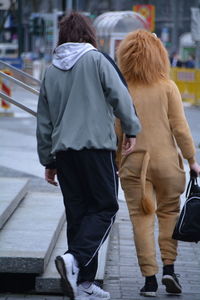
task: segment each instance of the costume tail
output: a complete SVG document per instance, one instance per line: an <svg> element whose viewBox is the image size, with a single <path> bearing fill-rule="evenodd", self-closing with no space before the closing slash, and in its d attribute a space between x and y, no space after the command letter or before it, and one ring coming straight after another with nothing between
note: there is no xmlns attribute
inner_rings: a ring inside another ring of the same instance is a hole
<svg viewBox="0 0 200 300"><path fill-rule="evenodd" d="M145 195L144 195L141 202L142 208L145 214L151 214L155 212L155 204L154 204L152 199L149 198Z"/></svg>
<svg viewBox="0 0 200 300"><path fill-rule="evenodd" d="M145 214L151 214L155 212L155 205L154 201L147 196L146 197L145 191L146 177L148 165L150 158L149 154L150 153L146 152L143 159L141 174L140 181L141 179L142 194L141 205L143 210Z"/></svg>

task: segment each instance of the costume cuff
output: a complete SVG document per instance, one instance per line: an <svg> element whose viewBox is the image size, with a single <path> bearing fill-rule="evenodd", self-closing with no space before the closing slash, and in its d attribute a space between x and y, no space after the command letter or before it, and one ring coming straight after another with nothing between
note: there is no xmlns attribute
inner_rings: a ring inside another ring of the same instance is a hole
<svg viewBox="0 0 200 300"><path fill-rule="evenodd" d="M45 168L48 169L56 169L56 161L54 161L51 163L46 165Z"/></svg>
<svg viewBox="0 0 200 300"><path fill-rule="evenodd" d="M194 164L196 160L195 161L195 157L192 157L188 159L188 161L189 165Z"/></svg>
<svg viewBox="0 0 200 300"><path fill-rule="evenodd" d="M136 135L130 135L126 134L126 137L129 138L136 138Z"/></svg>

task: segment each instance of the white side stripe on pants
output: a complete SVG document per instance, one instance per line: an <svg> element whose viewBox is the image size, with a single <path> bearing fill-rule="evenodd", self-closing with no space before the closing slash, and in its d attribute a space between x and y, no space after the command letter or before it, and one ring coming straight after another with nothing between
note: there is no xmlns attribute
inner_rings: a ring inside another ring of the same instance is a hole
<svg viewBox="0 0 200 300"><path fill-rule="evenodd" d="M86 266L90 265L89 264L97 253L101 246L105 240L105 238L110 230L114 222L114 221L116 214L111 218L111 222L104 235L98 247L91 258L85 265ZM118 199L117 191L116 180L116 176L114 168L113 160L112 156L112 152L110 152L111 163L113 174L114 182L115 196L117 201Z"/></svg>

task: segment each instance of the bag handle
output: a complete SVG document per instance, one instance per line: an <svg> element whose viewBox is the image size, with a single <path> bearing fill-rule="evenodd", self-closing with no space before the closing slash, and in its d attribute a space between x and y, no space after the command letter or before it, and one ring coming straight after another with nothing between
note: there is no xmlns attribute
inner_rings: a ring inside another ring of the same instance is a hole
<svg viewBox="0 0 200 300"><path fill-rule="evenodd" d="M198 175L194 170L190 170L190 178L197 178L198 176Z"/></svg>
<svg viewBox="0 0 200 300"><path fill-rule="evenodd" d="M195 171L191 170L190 171L190 180L187 187L186 194L186 198L190 195L192 187L196 184L198 184L197 179L197 175Z"/></svg>

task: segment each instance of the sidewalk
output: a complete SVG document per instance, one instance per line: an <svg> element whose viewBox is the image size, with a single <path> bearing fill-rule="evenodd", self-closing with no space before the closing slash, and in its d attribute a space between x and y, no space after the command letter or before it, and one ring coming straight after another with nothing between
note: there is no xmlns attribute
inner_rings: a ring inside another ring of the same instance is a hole
<svg viewBox="0 0 200 300"><path fill-rule="evenodd" d="M114 300L138 300L147 298L139 295L139 289L144 285L144 280L140 273L137 261L136 252L132 236L132 228L129 219L127 208L124 201L120 200L119 202L120 206L118 217L114 226L112 234L112 238L108 255L107 264L106 276L103 287L111 293L111 299ZM177 261L175 265L175 269L178 274L180 274L180 282L183 288L183 294L180 296L172 296L166 295L164 287L161 283L162 269L162 264L159 257L160 253L157 247L157 255L160 269L158 276L158 281L159 287L156 299L160 299L187 300L200 300L200 244L186 243L183 242L179 244L179 253Z"/></svg>
<svg viewBox="0 0 200 300"><path fill-rule="evenodd" d="M119 203L120 207L117 219L113 227L109 251L107 260L106 275L104 283L104 288L111 293L111 300L142 300L147 298L139 295L139 289L143 286L144 280L140 273L136 256L136 252L133 241L131 224L129 220L128 212L125 201L121 198L124 198L121 189L118 197L120 198ZM158 277L159 288L157 296L155 299L166 300L171 298L173 300L200 300L200 244L186 243L181 242L179 246L179 254L176 265L176 272L180 275L180 279L183 289L182 295L178 296L171 296L166 294L164 288L161 284L162 263L159 257L159 250L157 252L160 270ZM63 296L35 295L0 294L0 300L18 300L22 299L27 300L68 300L68 298Z"/></svg>
<svg viewBox="0 0 200 300"><path fill-rule="evenodd" d="M0 176L30 177L30 181L29 190L45 191L46 190L56 192L56 188L50 186L45 183L43 179L44 168L39 163L36 152L35 125L35 119L20 111L13 109L17 114L15 118L0 118L0 137L1 141L0 154ZM122 191L120 189L119 198L120 209L113 228L110 246L107 261L106 275L104 283L105 289L111 292L111 300L119 300L123 299L130 300L142 300L145 298L139 295L139 289L143 286L144 280L140 273L136 256L132 233L132 229ZM160 269L158 276L159 287L157 299L190 300L200 300L200 244L184 243L180 243L178 259L176 265L176 272L180 274L180 282L183 288L183 294L180 296L169 296L165 294L164 287L160 284L161 278L162 264L159 257L159 249L157 252ZM200 122L199 124L200 109L192 108L186 108L187 115L197 147L200 142ZM22 299L31 300L66 300L69 298L61 296L37 295L0 294L0 300L18 300ZM24 102L30 102L32 108L36 109L36 104L35 99L24 97ZM197 152L198 159L200 162L200 148ZM19 97L21 98L21 92L16 91Z"/></svg>

